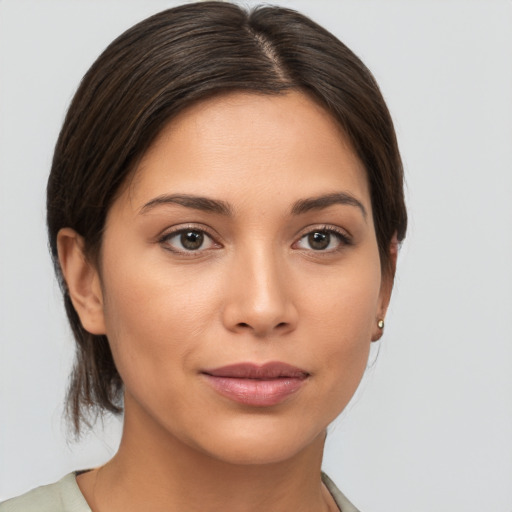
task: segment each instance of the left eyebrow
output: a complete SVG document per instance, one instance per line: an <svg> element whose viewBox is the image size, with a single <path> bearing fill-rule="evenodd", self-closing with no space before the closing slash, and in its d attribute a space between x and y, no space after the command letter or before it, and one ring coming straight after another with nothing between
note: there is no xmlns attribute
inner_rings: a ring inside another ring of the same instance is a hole
<svg viewBox="0 0 512 512"><path fill-rule="evenodd" d="M216 213L221 215L230 216L232 215L232 210L229 204L223 201L213 199L205 197L185 194L173 194L171 195L162 195L155 198L146 203L140 210L140 214L145 214L160 205L173 204L177 204L187 208Z"/></svg>
<svg viewBox="0 0 512 512"><path fill-rule="evenodd" d="M363 204L357 199L350 194L345 192L338 192L309 198L301 199L295 202L292 208L292 215L299 215L314 210L319 210L324 209L336 204L347 205L357 207L362 213L365 221L367 217L367 212Z"/></svg>

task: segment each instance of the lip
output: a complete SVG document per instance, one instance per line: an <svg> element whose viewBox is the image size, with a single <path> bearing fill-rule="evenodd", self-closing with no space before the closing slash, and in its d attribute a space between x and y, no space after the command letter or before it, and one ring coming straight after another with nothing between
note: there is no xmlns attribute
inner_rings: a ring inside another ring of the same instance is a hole
<svg viewBox="0 0 512 512"><path fill-rule="evenodd" d="M214 390L223 396L236 402L251 406L264 407L277 405L298 391L309 377L309 373L297 367L281 362L271 362L263 365L259 365L252 363L240 363L202 371L206 381Z"/></svg>

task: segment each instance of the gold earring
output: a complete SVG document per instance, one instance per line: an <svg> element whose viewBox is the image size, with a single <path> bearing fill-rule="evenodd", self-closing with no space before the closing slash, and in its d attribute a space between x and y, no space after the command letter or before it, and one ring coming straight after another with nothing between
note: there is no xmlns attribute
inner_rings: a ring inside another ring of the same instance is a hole
<svg viewBox="0 0 512 512"><path fill-rule="evenodd" d="M383 329L385 324L384 325L384 321L385 320L381 319L379 321L378 319L377 325L379 329Z"/></svg>

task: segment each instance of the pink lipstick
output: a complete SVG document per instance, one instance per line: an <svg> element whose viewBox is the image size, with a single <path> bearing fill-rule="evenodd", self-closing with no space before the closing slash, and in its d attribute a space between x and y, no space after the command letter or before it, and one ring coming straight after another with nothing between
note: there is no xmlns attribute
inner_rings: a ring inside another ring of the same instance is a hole
<svg viewBox="0 0 512 512"><path fill-rule="evenodd" d="M251 363L242 363L206 370L202 372L210 386L220 394L230 399L243 404L262 407L277 405L300 389L309 376L308 372L293 366L279 362L271 362L263 365L258 365Z"/></svg>

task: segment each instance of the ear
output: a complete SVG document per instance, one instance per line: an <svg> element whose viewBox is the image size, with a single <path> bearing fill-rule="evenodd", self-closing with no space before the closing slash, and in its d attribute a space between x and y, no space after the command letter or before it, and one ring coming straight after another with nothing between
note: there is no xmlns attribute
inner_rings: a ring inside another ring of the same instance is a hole
<svg viewBox="0 0 512 512"><path fill-rule="evenodd" d="M71 300L83 326L89 333L98 335L106 333L103 308L103 297L100 278L96 268L85 258L83 238L77 232L70 228L63 228L57 233L57 244L59 261Z"/></svg>
<svg viewBox="0 0 512 512"><path fill-rule="evenodd" d="M383 270L381 281L381 286L379 296L379 302L377 312L377 316L371 340L374 341L378 341L381 337L383 333L383 328L378 328L378 322L385 319L386 314L389 304L393 287L398 254L398 246L397 233L395 232L391 240L389 248L389 266Z"/></svg>

